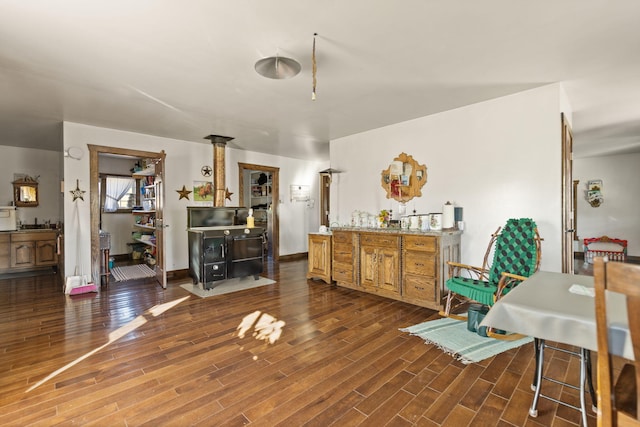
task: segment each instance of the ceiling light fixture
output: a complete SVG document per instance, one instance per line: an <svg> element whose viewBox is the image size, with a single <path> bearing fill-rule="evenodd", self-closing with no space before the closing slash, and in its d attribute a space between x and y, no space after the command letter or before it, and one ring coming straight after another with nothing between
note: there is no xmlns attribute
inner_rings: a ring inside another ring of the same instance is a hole
<svg viewBox="0 0 640 427"><path fill-rule="evenodd" d="M301 71L301 65L296 60L289 58L280 56L276 54L276 56L264 58L256 62L255 69L257 73L267 78L276 79L287 79L295 76Z"/></svg>

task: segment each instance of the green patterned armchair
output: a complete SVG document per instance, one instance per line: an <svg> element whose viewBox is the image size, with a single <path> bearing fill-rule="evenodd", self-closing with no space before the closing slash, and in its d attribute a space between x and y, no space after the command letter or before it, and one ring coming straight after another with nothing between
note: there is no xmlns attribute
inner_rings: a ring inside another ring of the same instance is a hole
<svg viewBox="0 0 640 427"><path fill-rule="evenodd" d="M504 227L499 227L493 234L483 260L483 267L477 267L448 261L449 271L449 279L445 282L448 292L444 312L439 313L443 316L466 320L466 317L456 315L451 312L459 306L471 300L491 307L496 301L528 277L538 270L541 256L541 241L535 222L530 218L508 219ZM488 259L493 251L493 261L489 267Z"/></svg>

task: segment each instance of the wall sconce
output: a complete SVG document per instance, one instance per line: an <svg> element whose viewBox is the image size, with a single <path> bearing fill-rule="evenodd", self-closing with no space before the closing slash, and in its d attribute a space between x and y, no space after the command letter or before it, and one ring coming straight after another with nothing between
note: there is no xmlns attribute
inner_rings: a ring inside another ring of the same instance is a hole
<svg viewBox="0 0 640 427"><path fill-rule="evenodd" d="M602 180L589 180L587 183L586 199L592 207L598 207L604 202L602 192Z"/></svg>

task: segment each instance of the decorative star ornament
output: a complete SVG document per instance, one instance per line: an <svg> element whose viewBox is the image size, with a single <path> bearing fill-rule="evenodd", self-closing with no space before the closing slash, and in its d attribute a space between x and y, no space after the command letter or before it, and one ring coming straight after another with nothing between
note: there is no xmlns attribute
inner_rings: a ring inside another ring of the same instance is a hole
<svg viewBox="0 0 640 427"><path fill-rule="evenodd" d="M81 190L79 187L79 180L76 180L76 189L70 191L73 197L73 199L74 203L77 199L84 201L83 194L84 196L85 191Z"/></svg>
<svg viewBox="0 0 640 427"><path fill-rule="evenodd" d="M179 200L186 198L188 201L189 199L189 194L193 192L192 191L186 189L185 185L184 184L181 190L176 190L179 194L180 195Z"/></svg>
<svg viewBox="0 0 640 427"><path fill-rule="evenodd" d="M210 177L212 174L212 168L209 166L206 165L202 167L201 170L202 175L206 177Z"/></svg>
<svg viewBox="0 0 640 427"><path fill-rule="evenodd" d="M230 202L231 200L231 196L235 193L230 192L228 188L226 188L225 191L225 198L229 200Z"/></svg>

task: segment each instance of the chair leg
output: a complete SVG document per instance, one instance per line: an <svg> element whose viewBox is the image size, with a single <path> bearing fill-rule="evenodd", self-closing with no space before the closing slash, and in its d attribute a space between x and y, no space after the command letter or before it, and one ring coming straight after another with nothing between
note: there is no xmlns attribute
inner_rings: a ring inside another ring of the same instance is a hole
<svg viewBox="0 0 640 427"><path fill-rule="evenodd" d="M527 337L527 335L520 334L516 333L510 333L500 334L493 332L493 328L489 328L487 331L487 336L495 339L499 339L505 341L513 341L521 339Z"/></svg>
<svg viewBox="0 0 640 427"><path fill-rule="evenodd" d="M439 311L439 315L446 317L451 318L462 321L466 321L467 317L462 316L454 314L451 313L451 307L454 294L450 289L448 292L444 311Z"/></svg>

